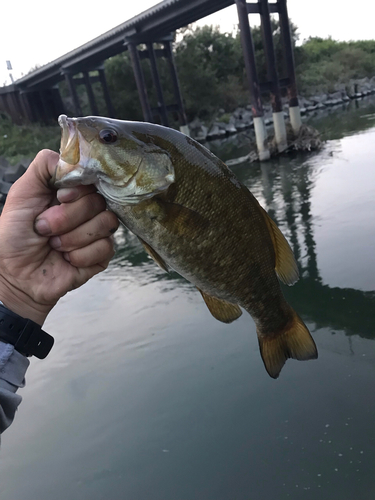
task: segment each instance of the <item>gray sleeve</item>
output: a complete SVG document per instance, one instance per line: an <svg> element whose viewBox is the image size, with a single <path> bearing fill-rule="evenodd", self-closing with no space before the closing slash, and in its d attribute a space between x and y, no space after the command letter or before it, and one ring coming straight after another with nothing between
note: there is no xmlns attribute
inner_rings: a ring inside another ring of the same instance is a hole
<svg viewBox="0 0 375 500"><path fill-rule="evenodd" d="M4 343L0 341L0 434L12 423L17 409L22 399L16 392L18 388L25 386L25 374L29 364L28 358L16 351L12 345Z"/></svg>

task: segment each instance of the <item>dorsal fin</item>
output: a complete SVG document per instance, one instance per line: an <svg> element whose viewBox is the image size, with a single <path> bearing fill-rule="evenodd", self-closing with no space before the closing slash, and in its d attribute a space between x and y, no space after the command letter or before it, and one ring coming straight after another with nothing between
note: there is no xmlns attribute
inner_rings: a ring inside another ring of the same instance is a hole
<svg viewBox="0 0 375 500"><path fill-rule="evenodd" d="M211 313L216 319L225 323L230 323L238 318L242 315L242 311L238 305L230 303L221 299L214 297L204 292L198 288L199 292L201 293L204 300L208 308Z"/></svg>
<svg viewBox="0 0 375 500"><path fill-rule="evenodd" d="M160 268L167 272L169 272L168 266L165 262L155 250L143 240L139 237L138 238L139 240L150 257L158 264Z"/></svg>
<svg viewBox="0 0 375 500"><path fill-rule="evenodd" d="M261 207L262 212L265 218L273 244L275 253L275 269L281 281L288 285L292 285L299 279L299 274L297 264L293 253L287 241L274 221L270 217L265 210Z"/></svg>

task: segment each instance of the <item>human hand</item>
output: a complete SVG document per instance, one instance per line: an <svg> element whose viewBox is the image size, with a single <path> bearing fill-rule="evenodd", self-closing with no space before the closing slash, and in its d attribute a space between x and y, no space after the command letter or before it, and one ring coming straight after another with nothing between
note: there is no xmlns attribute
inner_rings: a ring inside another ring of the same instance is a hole
<svg viewBox="0 0 375 500"><path fill-rule="evenodd" d="M105 269L114 254L113 242L110 236L115 232L119 224L115 215L106 209L105 201L93 186L80 186L52 191L48 184L60 156L53 151L43 150L36 157L23 176L14 183L9 192L0 220L0 300L12 311L41 325L57 301L69 291L79 287L96 274Z"/></svg>

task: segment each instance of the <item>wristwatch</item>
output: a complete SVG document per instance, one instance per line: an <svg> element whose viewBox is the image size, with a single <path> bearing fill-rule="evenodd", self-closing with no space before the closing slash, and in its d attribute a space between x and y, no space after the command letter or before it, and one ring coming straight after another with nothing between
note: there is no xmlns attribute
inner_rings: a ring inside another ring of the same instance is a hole
<svg viewBox="0 0 375 500"><path fill-rule="evenodd" d="M40 359L44 359L51 350L54 343L54 338L43 330L38 324L29 319L24 318L6 308L1 302L0 305L0 341L13 345L17 351L26 356L35 356Z"/></svg>

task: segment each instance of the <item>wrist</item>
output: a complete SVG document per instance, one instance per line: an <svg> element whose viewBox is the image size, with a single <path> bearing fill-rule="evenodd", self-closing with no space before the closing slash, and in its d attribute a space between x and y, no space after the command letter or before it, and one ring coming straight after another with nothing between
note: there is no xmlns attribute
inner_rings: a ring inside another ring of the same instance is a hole
<svg viewBox="0 0 375 500"><path fill-rule="evenodd" d="M0 301L11 311L26 319L30 319L41 326L42 326L53 305L40 304L22 290L14 286L1 275L0 276Z"/></svg>

